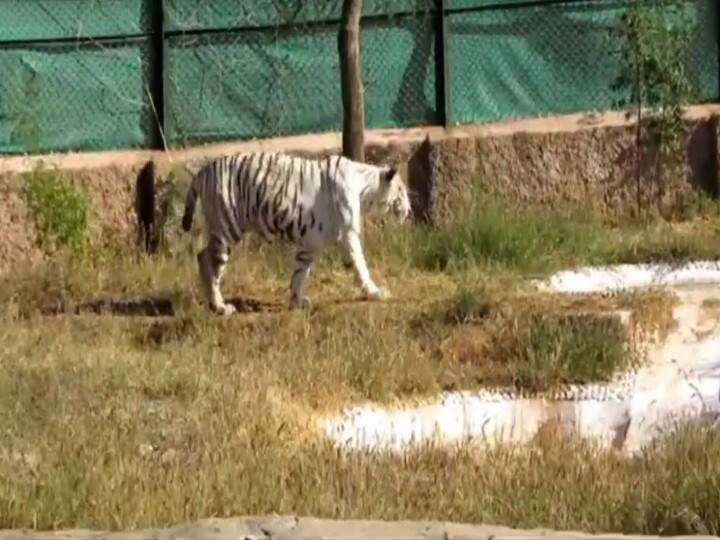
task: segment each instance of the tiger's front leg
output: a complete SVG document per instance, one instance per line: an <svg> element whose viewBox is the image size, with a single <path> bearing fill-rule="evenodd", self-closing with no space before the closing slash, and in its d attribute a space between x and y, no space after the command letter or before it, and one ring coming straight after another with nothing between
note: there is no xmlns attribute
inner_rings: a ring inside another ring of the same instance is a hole
<svg viewBox="0 0 720 540"><path fill-rule="evenodd" d="M343 258L351 261L357 278L365 296L370 299L381 300L390 298L390 294L388 290L378 287L372 279L369 272L359 236L355 231L351 231L346 235L342 245L343 249Z"/></svg>
<svg viewBox="0 0 720 540"><path fill-rule="evenodd" d="M290 285L290 293L291 291L289 306L289 310L304 309L308 309L311 305L310 300L304 296L304 286L310 272L315 256L314 252L306 248L300 248L295 255L294 269Z"/></svg>
<svg viewBox="0 0 720 540"><path fill-rule="evenodd" d="M236 308L231 304L225 302L220 287L222 277L226 268L230 252L230 248L224 240L216 237L211 237L206 247L198 254L197 258L202 290L207 301L212 311L221 315L230 315L236 313Z"/></svg>

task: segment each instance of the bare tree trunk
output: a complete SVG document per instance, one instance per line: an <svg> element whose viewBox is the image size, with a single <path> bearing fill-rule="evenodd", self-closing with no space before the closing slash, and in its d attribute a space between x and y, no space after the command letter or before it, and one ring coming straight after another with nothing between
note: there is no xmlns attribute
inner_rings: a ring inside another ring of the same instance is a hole
<svg viewBox="0 0 720 540"><path fill-rule="evenodd" d="M343 155L357 161L364 161L364 92L363 88L360 49L360 22L363 4L363 0L344 0L343 4L341 26L338 38L339 55L341 76L341 87L343 106Z"/></svg>

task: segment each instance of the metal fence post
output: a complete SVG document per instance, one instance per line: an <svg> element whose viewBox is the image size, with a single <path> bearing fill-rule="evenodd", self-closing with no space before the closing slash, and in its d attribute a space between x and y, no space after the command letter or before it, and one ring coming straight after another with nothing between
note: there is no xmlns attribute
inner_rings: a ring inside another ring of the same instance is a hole
<svg viewBox="0 0 720 540"><path fill-rule="evenodd" d="M449 68L447 38L447 25L445 9L446 4L446 0L437 0L436 31L436 41L437 45L436 50L436 67L437 105L442 123L446 128L449 124L451 116L449 84Z"/></svg>
<svg viewBox="0 0 720 540"><path fill-rule="evenodd" d="M718 79L718 85L716 98L716 102L720 102L720 5L718 5L717 0L707 0L710 4L710 8L715 10L714 14L716 46L716 55Z"/></svg>
<svg viewBox="0 0 720 540"><path fill-rule="evenodd" d="M166 106L165 94L166 90L166 59L167 55L165 33L165 15L166 9L165 0L153 3L152 24L153 31L152 44L152 56L150 80L150 96L152 100L153 114L155 119L153 133L153 147L159 149L166 149L165 130Z"/></svg>

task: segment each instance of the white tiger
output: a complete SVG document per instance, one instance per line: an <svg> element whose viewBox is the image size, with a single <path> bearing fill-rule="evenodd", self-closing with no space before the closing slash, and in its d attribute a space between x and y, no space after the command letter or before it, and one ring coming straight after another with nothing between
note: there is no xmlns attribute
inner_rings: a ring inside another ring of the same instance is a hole
<svg viewBox="0 0 720 540"><path fill-rule="evenodd" d="M259 152L223 156L206 163L194 177L187 193L182 225L186 232L191 229L197 197L201 197L207 228L206 232L207 244L197 255L197 259L202 290L212 310L223 315L234 314L235 308L224 300L219 286L233 245L249 230L258 233L268 240L279 237L298 245L290 285L289 309L306 308L311 304L302 292L314 260L321 250L329 244L338 244L342 251L342 259L346 268L352 266L366 298L381 299L389 297L389 292L377 286L370 276L360 239L361 211L373 213L391 213L401 221L408 219L412 211L406 187L396 169L360 163L338 156L315 160L278 153Z"/></svg>

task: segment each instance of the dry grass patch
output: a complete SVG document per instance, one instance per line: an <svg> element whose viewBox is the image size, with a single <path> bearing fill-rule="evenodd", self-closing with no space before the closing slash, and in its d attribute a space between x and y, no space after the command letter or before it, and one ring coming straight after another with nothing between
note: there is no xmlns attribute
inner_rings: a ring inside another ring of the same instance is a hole
<svg viewBox="0 0 720 540"><path fill-rule="evenodd" d="M22 329L42 322L44 334L60 333L58 321L41 317L48 313L86 313L83 317L62 319L64 327L80 333L108 330L104 346L118 354L164 355L170 350L178 358L206 357L215 354L229 363L243 364L250 372L271 373L274 382L292 398L313 408L328 409L356 400L388 401L400 397L431 395L443 389L503 386L540 390L564 384L605 380L618 371L632 366L636 359L626 345L627 333L608 313L621 309L630 310L640 326L667 325L671 298L661 293L626 295L610 298L595 296L572 297L541 294L525 290L512 278L498 274L487 276L468 272L461 277L393 267L381 259L376 266L381 282L390 284L394 299L380 303L359 301L351 273L344 270L332 253L317 266L308 287L315 306L310 312L291 313L286 310L287 276L282 249L269 247L259 251L240 248L223 284L226 293L244 313L227 319L211 316L198 297L192 247L167 257L153 258L135 255L97 254L95 259L56 259L52 264L9 280L0 294L9 326ZM112 309L121 315L139 315L130 319L112 318ZM476 289L468 289L462 282L480 283ZM169 318L145 317L152 314L173 315ZM109 328L124 328L123 332L110 332Z"/></svg>
<svg viewBox="0 0 720 540"><path fill-rule="evenodd" d="M434 394L443 389L513 384L538 389L608 377L636 360L624 349L627 336L609 312L629 309L637 328L668 329L672 299L657 292L607 298L542 295L525 290L515 276L593 258L607 239L589 224L578 229L563 219L515 218L498 210L467 230L437 232L377 228L368 233L369 268L378 282L393 291L391 302L361 302L351 273L342 268L336 253L327 253L314 269L307 288L315 307L308 312L289 313L286 309L292 251L249 241L235 248L223 287L226 296L243 304L245 313L229 318L214 317L199 301L195 260L198 238L184 237L168 252L154 258L110 249L57 257L33 270L18 269L0 288L0 527L111 527L157 526L200 517L291 512L339 518L446 519L515 525L653 532L664 530L667 519L687 510L717 532L717 462L710 459L720 448L715 434L687 434L631 463L580 445L489 452L425 450L404 458L361 454L349 457L318 441L310 423L313 416L359 400L387 401ZM118 316L116 305L142 305L142 299L162 300L172 307L172 316L152 316L147 310Z"/></svg>
<svg viewBox="0 0 720 540"><path fill-rule="evenodd" d="M120 528L161 526L204 517L282 513L295 513L335 518L430 519L507 524L511 526L653 533L717 533L720 486L717 455L720 445L717 432L685 432L629 461L586 444L550 439L530 448L478 451L477 447L449 450L426 448L403 457L363 454L345 455L309 435L303 409L287 407L288 397L273 384L273 376L249 371L215 357L195 358L193 366L171 355L148 362L138 355L104 358L100 355L71 361L61 352L24 370L21 377L9 377L5 368L0 377L4 429L0 465L0 527L67 527Z"/></svg>
<svg viewBox="0 0 720 540"><path fill-rule="evenodd" d="M620 372L637 366L642 360L642 345L653 336L664 336L675 323L672 314L675 296L666 292L631 293L608 297L597 295L572 296L544 294L520 291L508 294L482 287L479 291L463 289L453 298L438 303L415 322L416 334L428 352L443 366L439 384L447 391L471 386L510 387L532 391L552 390L565 385L607 381ZM629 325L623 324L620 315L621 311L630 312Z"/></svg>

